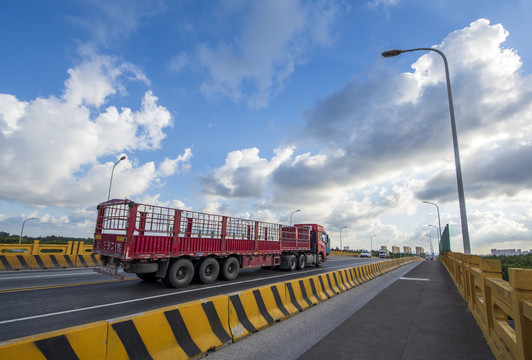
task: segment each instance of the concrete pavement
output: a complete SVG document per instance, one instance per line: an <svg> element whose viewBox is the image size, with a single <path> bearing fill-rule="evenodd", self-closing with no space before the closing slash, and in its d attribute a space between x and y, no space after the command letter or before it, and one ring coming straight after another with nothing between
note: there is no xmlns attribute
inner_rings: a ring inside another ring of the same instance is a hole
<svg viewBox="0 0 532 360"><path fill-rule="evenodd" d="M473 317L442 263L438 261L427 261L420 264L401 277L311 348L298 358L307 360L338 359L478 359L495 359Z"/></svg>

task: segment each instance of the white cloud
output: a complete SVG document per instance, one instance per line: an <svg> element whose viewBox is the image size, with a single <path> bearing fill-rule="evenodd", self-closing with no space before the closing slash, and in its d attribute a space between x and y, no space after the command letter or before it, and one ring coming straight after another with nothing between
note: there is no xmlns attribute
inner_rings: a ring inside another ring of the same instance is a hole
<svg viewBox="0 0 532 360"><path fill-rule="evenodd" d="M333 233L348 221L360 232L370 233L378 229L399 241L417 241L421 232L413 237L399 227L385 225L383 218L413 216L423 199L433 200L449 210L445 223L451 223L454 249L461 249L461 237L446 85L442 59L437 53L421 53L412 66L413 72L395 75L385 72L382 67L366 79L352 79L344 88L318 101L306 114L308 120L305 134L323 146L312 152L296 154L293 148L286 159L275 166L258 156L258 148L232 152L227 158L225 164L204 178L205 192L232 199L248 195L262 198L270 208L285 211L289 207L302 207L301 214L330 226ZM532 200L529 189L532 178L531 150L532 118L532 77L521 73L521 60L516 50L504 48L503 43L509 35L501 24L491 25L487 19L480 19L448 35L437 48L443 50L449 61L467 201L471 213L470 228L472 247L488 253L487 245L499 236L523 244L526 217L510 216L511 206L502 213L483 213L482 209L494 201L511 205L517 197ZM382 64L391 64L391 59L382 59Z"/></svg>
<svg viewBox="0 0 532 360"><path fill-rule="evenodd" d="M150 83L142 73L131 64L120 62L117 58L90 53L90 49L84 48L83 61L77 66L70 69L63 96L59 97L51 96L22 102L9 94L0 94L1 131L0 136L0 198L18 201L35 205L83 206L105 199L108 177L115 160L100 162L106 157L129 151L157 149L165 137L164 129L172 125L172 116L166 108L157 104L158 99L149 89L145 92L138 109L108 107L103 110L98 109L107 104L111 95L126 95L125 87L126 81L139 80L146 85ZM129 158L116 168L114 181L113 194L120 197L142 194L156 178L172 175L180 168L186 169L192 152L188 149L174 160L168 159L161 165L161 170L157 171L154 163L139 164ZM116 176L125 172L127 176Z"/></svg>
<svg viewBox="0 0 532 360"><path fill-rule="evenodd" d="M169 176L180 172L181 171L188 171L189 168L188 163L193 156L191 148L186 148L184 154L177 156L175 159L165 158L163 162L160 164L159 171L163 176Z"/></svg>

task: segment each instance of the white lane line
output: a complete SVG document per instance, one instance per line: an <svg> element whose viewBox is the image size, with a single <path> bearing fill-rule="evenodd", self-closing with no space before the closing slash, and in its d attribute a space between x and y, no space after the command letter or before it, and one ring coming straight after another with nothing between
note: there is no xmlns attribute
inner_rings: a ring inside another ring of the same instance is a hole
<svg viewBox="0 0 532 360"><path fill-rule="evenodd" d="M404 277L400 277L399 280L406 280L423 281L428 281L431 279L423 278L412 278Z"/></svg>
<svg viewBox="0 0 532 360"><path fill-rule="evenodd" d="M0 325L4 324L35 319L66 314L90 310L112 306L120 305L137 302L151 300L164 297L180 295L180 294L198 291L207 289L207 287L197 288L170 293L135 299L128 300L112 303L98 305L76 309L68 310L52 313L38 315L21 318L0 321ZM247 280L238 282L208 286L208 288L219 288L229 286L253 282L270 279L292 276L297 274L291 273L289 274L285 274L264 278ZM315 269L304 272L309 273L322 270L323 269ZM330 269L341 268L344 266L340 266L328 267L327 270Z"/></svg>
<svg viewBox="0 0 532 360"><path fill-rule="evenodd" d="M87 272L76 272L57 274L34 275L24 276L14 276L9 278L5 278L5 277L0 278L0 281L12 280L29 279L43 278L54 277L65 277L70 276L91 275L99 275L101 274L91 271L90 272L86 271Z"/></svg>

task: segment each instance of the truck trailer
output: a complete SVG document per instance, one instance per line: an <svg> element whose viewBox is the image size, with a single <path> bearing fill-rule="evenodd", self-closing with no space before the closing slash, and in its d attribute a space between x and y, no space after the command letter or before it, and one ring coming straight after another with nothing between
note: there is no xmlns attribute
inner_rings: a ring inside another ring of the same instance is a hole
<svg viewBox="0 0 532 360"><path fill-rule="evenodd" d="M240 270L264 267L283 269L290 271L302 269L309 265L320 267L326 261L329 238L323 227L317 224L298 224L290 226L253 220L138 203L127 199L106 201L97 206L98 212L94 240L93 253L99 255L102 265L93 270L123 279L123 275L117 273L120 267L127 273L134 273L141 279L148 281L162 280L167 286L177 288L186 286L194 279L205 284L213 283L219 277L224 280L232 280L236 278Z"/></svg>

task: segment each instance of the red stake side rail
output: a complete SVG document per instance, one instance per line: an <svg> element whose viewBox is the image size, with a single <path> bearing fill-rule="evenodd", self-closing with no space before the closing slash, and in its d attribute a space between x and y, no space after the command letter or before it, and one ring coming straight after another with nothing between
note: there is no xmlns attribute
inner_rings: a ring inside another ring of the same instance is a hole
<svg viewBox="0 0 532 360"><path fill-rule="evenodd" d="M231 254L244 255L278 255L286 251L308 251L311 245L310 226L285 226L278 224L170 208L136 203L126 199L106 201L98 206L98 215L95 234L94 253L124 260L165 258L185 255L196 257L211 255L223 256Z"/></svg>

